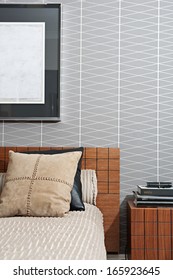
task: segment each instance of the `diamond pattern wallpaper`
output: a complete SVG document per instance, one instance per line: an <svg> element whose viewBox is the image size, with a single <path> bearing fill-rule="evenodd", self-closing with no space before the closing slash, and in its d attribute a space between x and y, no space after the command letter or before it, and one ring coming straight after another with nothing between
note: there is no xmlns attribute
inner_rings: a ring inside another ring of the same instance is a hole
<svg viewBox="0 0 173 280"><path fill-rule="evenodd" d="M157 180L157 132L157 120L158 114L157 109L158 87L157 81L158 73L158 1L145 1L122 1L121 6L120 59L120 100L121 104L120 109L120 136L121 158L121 199L122 203L121 212L121 229L122 235L125 235L126 228L124 223L126 215L126 205L124 198L134 190L137 184L143 184L147 181L153 181ZM126 244L121 245L125 247Z"/></svg>
<svg viewBox="0 0 173 280"><path fill-rule="evenodd" d="M121 253L125 253L126 245L126 199L135 189L137 184L142 184L150 180L173 180L172 164L173 160L173 97L172 93L173 83L173 4L172 0L85 0L16 1L0 0L0 3L62 3L61 78L61 123L56 123L16 124L0 123L0 145L57 146L85 146L120 147L121 151L121 207L120 211L121 237Z"/></svg>

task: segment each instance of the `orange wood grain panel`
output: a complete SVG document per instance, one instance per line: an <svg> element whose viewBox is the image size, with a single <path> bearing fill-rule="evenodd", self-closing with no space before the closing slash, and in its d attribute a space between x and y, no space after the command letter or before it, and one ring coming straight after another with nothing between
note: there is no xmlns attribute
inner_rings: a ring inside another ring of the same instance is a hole
<svg viewBox="0 0 173 280"><path fill-rule="evenodd" d="M131 221L134 222L144 221L144 209L143 208L141 209L132 208L131 211Z"/></svg>
<svg viewBox="0 0 173 280"><path fill-rule="evenodd" d="M170 223L171 219L171 210L168 208L158 208L158 222L165 223Z"/></svg>
<svg viewBox="0 0 173 280"><path fill-rule="evenodd" d="M109 161L108 163L108 158L106 159L100 159L97 164L97 169L100 170L108 170L109 168L109 163L108 165Z"/></svg>
<svg viewBox="0 0 173 280"><path fill-rule="evenodd" d="M0 172L4 172L5 166L4 168L5 163L4 158L4 147L0 147Z"/></svg>
<svg viewBox="0 0 173 280"><path fill-rule="evenodd" d="M108 163L110 172L111 171L120 170L120 168L119 164L120 164L118 159L117 158L115 159L110 159L109 157L109 162Z"/></svg>
<svg viewBox="0 0 173 280"><path fill-rule="evenodd" d="M145 222L157 222L157 208L145 208Z"/></svg>
<svg viewBox="0 0 173 280"><path fill-rule="evenodd" d="M144 236L144 223L142 222L132 222L131 225L131 236Z"/></svg>
<svg viewBox="0 0 173 280"><path fill-rule="evenodd" d="M112 182L119 182L119 171L109 171L109 181Z"/></svg>
<svg viewBox="0 0 173 280"><path fill-rule="evenodd" d="M145 254L144 249L131 249L130 258L130 259L135 260L144 260L145 258Z"/></svg>
<svg viewBox="0 0 173 280"><path fill-rule="evenodd" d="M157 259L158 242L157 241L157 221L155 221L155 217L157 217L157 212L151 210L151 215L149 215L149 211L147 211L147 215L145 215L145 219L144 224L145 224L145 228L144 232L145 232L144 236L145 242L145 259L149 259L153 260ZM152 219L153 217L154 221L152 223Z"/></svg>
<svg viewBox="0 0 173 280"><path fill-rule="evenodd" d="M158 248L159 246L158 255L158 259L163 260L170 260L171 258L171 235L169 236L164 236L160 235L159 237L158 235Z"/></svg>
<svg viewBox="0 0 173 280"><path fill-rule="evenodd" d="M120 149L114 148L109 148L109 158L120 158Z"/></svg>
<svg viewBox="0 0 173 280"><path fill-rule="evenodd" d="M109 252L119 252L119 195L113 194L99 194L97 198L97 205L103 214L104 220L105 235L105 239L106 247Z"/></svg>
<svg viewBox="0 0 173 280"><path fill-rule="evenodd" d="M119 194L120 190L120 184L117 180L117 182L112 182L114 183L109 182L109 193L114 193Z"/></svg>
<svg viewBox="0 0 173 280"><path fill-rule="evenodd" d="M168 235L166 236L171 236L171 223L169 222L164 222L166 223L162 222L158 222L158 234L159 236L163 236Z"/></svg>
<svg viewBox="0 0 173 280"><path fill-rule="evenodd" d="M144 240L144 236L133 236L132 240L131 241L131 248L134 249L144 249L144 244L145 244Z"/></svg>
<svg viewBox="0 0 173 280"><path fill-rule="evenodd" d="M144 222L145 226L145 237L144 235L145 241L145 259L148 260L156 260L157 258L158 243L157 242L157 209L154 209L149 208L145 209L145 218Z"/></svg>
<svg viewBox="0 0 173 280"><path fill-rule="evenodd" d="M109 148L103 148L105 149L101 148L97 148L97 157L101 159L108 159L109 157Z"/></svg>
<svg viewBox="0 0 173 280"><path fill-rule="evenodd" d="M108 175L109 176L108 170L104 171L99 171L98 169L97 174L97 180L101 182L108 182L108 177L109 179Z"/></svg>
<svg viewBox="0 0 173 280"><path fill-rule="evenodd" d="M158 258L158 253L157 249L145 249L145 260L157 260Z"/></svg>
<svg viewBox="0 0 173 280"><path fill-rule="evenodd" d="M147 222L146 219L144 225L145 231L145 235L148 236L152 236L156 239L157 237L157 233L158 235L157 230L158 225L157 222Z"/></svg>
<svg viewBox="0 0 173 280"><path fill-rule="evenodd" d="M92 169L96 170L97 168L97 163L96 159L86 159L85 163L86 165L86 169Z"/></svg>
<svg viewBox="0 0 173 280"><path fill-rule="evenodd" d="M107 193L105 194L109 193L109 186L107 182L97 181L97 183L99 186L99 193L103 193L101 194L105 193Z"/></svg>
<svg viewBox="0 0 173 280"><path fill-rule="evenodd" d="M86 154L85 155L86 158L90 158L90 159L98 157L97 156L97 149L92 147L90 148L86 148L85 151Z"/></svg>
<svg viewBox="0 0 173 280"><path fill-rule="evenodd" d="M158 248L157 242L158 240L157 241L157 236L150 235L150 236L145 235L145 249L148 249L150 251L154 249L155 250L159 249Z"/></svg>
<svg viewBox="0 0 173 280"><path fill-rule="evenodd" d="M171 234L172 232L171 237L171 259L173 259L173 208L171 208Z"/></svg>
<svg viewBox="0 0 173 280"><path fill-rule="evenodd" d="M172 254L170 249L168 250L164 250L166 249L162 250L159 250L158 260L172 260L173 258L172 259Z"/></svg>
<svg viewBox="0 0 173 280"><path fill-rule="evenodd" d="M171 243L172 239L171 218L171 210L168 208L160 208L162 209L158 209L158 239L159 255L159 259L171 259Z"/></svg>

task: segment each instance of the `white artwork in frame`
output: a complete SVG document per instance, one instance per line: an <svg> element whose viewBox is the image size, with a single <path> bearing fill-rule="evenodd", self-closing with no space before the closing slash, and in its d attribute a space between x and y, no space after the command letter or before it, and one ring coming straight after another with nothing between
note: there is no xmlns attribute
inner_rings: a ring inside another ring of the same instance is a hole
<svg viewBox="0 0 173 280"><path fill-rule="evenodd" d="M0 103L11 104L45 104L45 22L0 22Z"/></svg>

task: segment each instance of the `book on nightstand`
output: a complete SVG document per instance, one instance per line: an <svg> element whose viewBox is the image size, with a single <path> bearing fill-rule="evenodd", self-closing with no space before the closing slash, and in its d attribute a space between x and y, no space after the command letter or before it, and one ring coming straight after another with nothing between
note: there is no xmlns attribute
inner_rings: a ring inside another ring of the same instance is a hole
<svg viewBox="0 0 173 280"><path fill-rule="evenodd" d="M137 185L137 192L142 195L161 196L173 196L173 187L165 188L161 188L149 187L145 186Z"/></svg>
<svg viewBox="0 0 173 280"><path fill-rule="evenodd" d="M138 191L133 191L134 197L134 204L137 206L145 206L150 205L157 206L161 205L166 206L173 206L173 196L168 196L146 195L142 195L137 192Z"/></svg>
<svg viewBox="0 0 173 280"><path fill-rule="evenodd" d="M167 207L173 207L173 201L167 201L169 202L163 201L141 201L134 199L134 205L138 207L138 206L145 207L160 207L158 206Z"/></svg>
<svg viewBox="0 0 173 280"><path fill-rule="evenodd" d="M137 190L135 191L133 191L134 197L134 204L137 206L162 206L169 206L173 207L173 191L172 182L147 182L146 186L138 185L137 186Z"/></svg>

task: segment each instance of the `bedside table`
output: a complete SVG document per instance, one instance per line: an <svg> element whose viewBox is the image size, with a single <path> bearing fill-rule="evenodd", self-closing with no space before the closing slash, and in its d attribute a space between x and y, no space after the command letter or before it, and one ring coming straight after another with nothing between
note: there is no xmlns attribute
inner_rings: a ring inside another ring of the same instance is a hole
<svg viewBox="0 0 173 280"><path fill-rule="evenodd" d="M128 259L135 260L169 260L173 259L173 208L167 207L136 207L132 200L128 200L127 203L127 249Z"/></svg>

